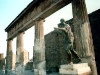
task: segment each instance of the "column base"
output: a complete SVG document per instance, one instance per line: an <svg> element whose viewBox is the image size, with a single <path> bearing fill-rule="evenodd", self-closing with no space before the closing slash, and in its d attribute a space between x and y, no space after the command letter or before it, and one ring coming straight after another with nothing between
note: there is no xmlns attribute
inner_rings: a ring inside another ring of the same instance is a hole
<svg viewBox="0 0 100 75"><path fill-rule="evenodd" d="M92 74L91 71L90 66L89 68L88 63L82 63L78 64L71 64L67 65L65 64L66 65L61 65L59 71L61 75L91 75Z"/></svg>
<svg viewBox="0 0 100 75"><path fill-rule="evenodd" d="M34 69L34 75L46 75L46 72L43 70Z"/></svg>
<svg viewBox="0 0 100 75"><path fill-rule="evenodd" d="M16 75L24 75L24 69L25 69L24 65L20 63L16 63Z"/></svg>

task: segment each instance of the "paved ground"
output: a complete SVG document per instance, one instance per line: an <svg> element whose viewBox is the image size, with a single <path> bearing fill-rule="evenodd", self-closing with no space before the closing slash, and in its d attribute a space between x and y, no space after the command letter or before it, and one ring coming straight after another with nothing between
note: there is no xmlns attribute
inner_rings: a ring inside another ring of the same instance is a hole
<svg viewBox="0 0 100 75"><path fill-rule="evenodd" d="M34 75L34 72L30 70L26 70L24 74L25 75ZM59 75L61 74L57 73L53 72L55 73L46 74L49 75ZM13 74L11 75L16 75L13 71ZM6 74L1 74L0 72L0 75L4 75Z"/></svg>
<svg viewBox="0 0 100 75"><path fill-rule="evenodd" d="M24 75L33 75L35 73L31 71L26 71ZM58 73L49 73L51 74L46 74L49 75L61 75Z"/></svg>

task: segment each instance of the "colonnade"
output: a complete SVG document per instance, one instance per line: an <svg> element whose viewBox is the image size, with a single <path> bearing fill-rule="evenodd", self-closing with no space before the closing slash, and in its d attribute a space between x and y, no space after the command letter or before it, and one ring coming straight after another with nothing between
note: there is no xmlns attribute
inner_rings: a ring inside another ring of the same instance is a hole
<svg viewBox="0 0 100 75"><path fill-rule="evenodd" d="M45 48L44 35L44 31L43 27L44 19L38 19L35 23L35 33L34 46L34 50L35 56L34 54L35 57L34 62L37 62L33 64L38 65L34 67L35 69L35 70L39 71L37 69L39 68L37 67L41 65L42 62L42 65L45 65ZM23 41L24 36L23 38L25 32L18 32L16 43L16 66L14 67L17 67L17 65L21 64L25 65L24 55L23 57L24 53L23 55L24 49L24 39ZM7 52L6 67L6 71L5 71L7 75L10 75L12 69L13 71L14 68L13 64L15 64L15 62L13 62L13 53L12 49L14 49L12 47L13 43L13 39L9 39L8 41L7 39ZM38 62L40 63L37 63ZM44 71L44 68L43 69ZM40 71L39 72L40 74Z"/></svg>

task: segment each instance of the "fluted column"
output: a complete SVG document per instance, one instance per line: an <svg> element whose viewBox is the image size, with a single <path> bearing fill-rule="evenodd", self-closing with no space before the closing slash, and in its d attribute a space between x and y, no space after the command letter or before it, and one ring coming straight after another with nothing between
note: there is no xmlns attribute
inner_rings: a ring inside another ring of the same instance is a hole
<svg viewBox="0 0 100 75"><path fill-rule="evenodd" d="M9 40L7 40L7 47L6 60L6 66L5 71L6 75L10 75L12 68L12 62L13 64L12 59L12 44L13 40L11 39Z"/></svg>
<svg viewBox="0 0 100 75"><path fill-rule="evenodd" d="M92 39L91 30L89 21L86 7L85 2L85 0L72 0L72 4L73 14L73 19L74 31L75 39L76 49L82 59L82 62L88 62L92 70L92 74L95 75L97 75L97 73L95 61L94 51Z"/></svg>
<svg viewBox="0 0 100 75"><path fill-rule="evenodd" d="M45 67L46 63L45 65L45 48L44 35L44 28L43 27L44 19L40 19L36 21L35 26L35 34L34 47L34 56L33 54L34 58L33 56L34 65L33 63L34 67L35 75L46 75L46 73L45 69L46 71Z"/></svg>

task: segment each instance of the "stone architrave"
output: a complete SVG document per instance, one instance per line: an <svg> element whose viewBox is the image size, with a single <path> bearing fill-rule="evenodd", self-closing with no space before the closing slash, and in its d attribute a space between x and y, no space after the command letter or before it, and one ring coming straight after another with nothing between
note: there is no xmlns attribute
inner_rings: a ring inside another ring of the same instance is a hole
<svg viewBox="0 0 100 75"><path fill-rule="evenodd" d="M82 62L86 62L89 63L90 66L92 70L92 74L95 75L97 75L97 71L95 61L94 51L92 39L91 30L89 21L86 8L85 1L86 0L72 0L72 5L73 15L73 19L74 31L75 39L76 49L79 55L82 59Z"/></svg>
<svg viewBox="0 0 100 75"><path fill-rule="evenodd" d="M35 28L35 34L34 47L34 53L33 57L34 55L33 59L34 71L35 75L46 75L46 67L45 54L45 48L44 35L44 31L43 27L44 19L40 19L36 21Z"/></svg>

